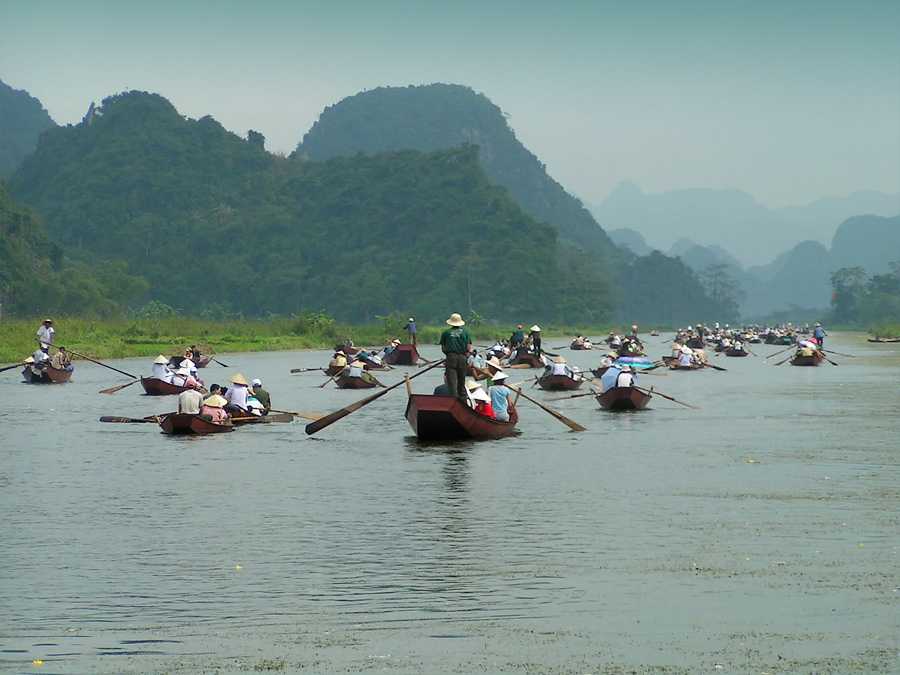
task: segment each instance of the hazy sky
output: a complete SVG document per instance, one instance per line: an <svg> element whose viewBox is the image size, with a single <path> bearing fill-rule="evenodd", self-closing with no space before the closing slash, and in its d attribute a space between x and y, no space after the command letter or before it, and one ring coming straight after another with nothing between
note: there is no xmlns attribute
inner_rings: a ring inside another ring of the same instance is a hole
<svg viewBox="0 0 900 675"><path fill-rule="evenodd" d="M900 190L900 1L829 1L591 2L397 2L191 1L0 0L0 79L37 96L60 124L79 120L91 101L125 89L145 89L166 95L183 114L196 118L208 113L242 136L249 127L265 133L269 149L290 152L324 107L365 88L440 81L466 84L485 94L506 111L519 138L546 163L551 174L585 200L599 201L622 179L632 179L649 192L692 187L732 187L748 190L769 206L802 203L826 195L844 195L858 189Z"/></svg>

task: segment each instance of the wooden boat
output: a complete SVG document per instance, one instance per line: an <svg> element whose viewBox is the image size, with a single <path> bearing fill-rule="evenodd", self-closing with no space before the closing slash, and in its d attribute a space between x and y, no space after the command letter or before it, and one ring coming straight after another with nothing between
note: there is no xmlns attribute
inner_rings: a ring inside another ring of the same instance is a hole
<svg viewBox="0 0 900 675"><path fill-rule="evenodd" d="M569 346L570 350L578 351L583 350L593 350L592 342L587 341L579 343L572 341Z"/></svg>
<svg viewBox="0 0 900 675"><path fill-rule="evenodd" d="M204 435L217 433L230 432L234 430L234 426L230 420L223 422L214 422L200 415L179 413L171 413L160 417L159 425L164 433L171 435Z"/></svg>
<svg viewBox="0 0 900 675"><path fill-rule="evenodd" d="M211 361L213 357L212 355L202 355L195 361L192 356L191 359L198 369L207 367ZM180 367L181 362L185 360L185 356L174 355L169 357L169 367L176 368Z"/></svg>
<svg viewBox="0 0 900 675"><path fill-rule="evenodd" d="M545 390L552 391L576 390L586 381L581 377L571 377L568 375L548 374L541 375L537 380L538 386Z"/></svg>
<svg viewBox="0 0 900 675"><path fill-rule="evenodd" d="M247 415L235 417L231 419L231 423L235 426L241 426L254 424L277 423L289 423L293 421L294 415L290 413L269 413L271 414L261 416Z"/></svg>
<svg viewBox="0 0 900 675"><path fill-rule="evenodd" d="M377 381L373 376L371 379L360 377L352 377L348 374L340 374L335 380L337 387L343 389L367 389L379 386Z"/></svg>
<svg viewBox="0 0 900 675"><path fill-rule="evenodd" d="M329 366L324 369L325 375L329 377L336 375L342 371L346 366L341 366L335 365L333 366Z"/></svg>
<svg viewBox="0 0 900 675"><path fill-rule="evenodd" d="M729 357L746 357L750 353L742 349L738 350L733 348L729 348L725 350L725 355Z"/></svg>
<svg viewBox="0 0 900 675"><path fill-rule="evenodd" d="M35 372L30 366L26 366L22 371L22 375L25 382L31 384L60 384L68 382L71 378L75 368L70 370L53 368L49 365L39 372Z"/></svg>
<svg viewBox="0 0 900 675"><path fill-rule="evenodd" d="M454 396L419 394L410 394L406 411L406 417L417 437L423 440L459 440L470 439L475 440L498 439L514 434L517 421L517 412L512 408L510 420L506 422L497 421L477 413Z"/></svg>
<svg viewBox="0 0 900 675"><path fill-rule="evenodd" d="M694 364L690 366L684 366L679 364L677 358L672 356L663 356L662 359L665 365L671 370L700 370L705 367L699 364Z"/></svg>
<svg viewBox="0 0 900 675"><path fill-rule="evenodd" d="M793 335L785 335L777 338L773 344L781 346L788 346L792 345L796 343L796 337Z"/></svg>
<svg viewBox="0 0 900 675"><path fill-rule="evenodd" d="M653 397L634 387L613 387L605 392L596 396L598 402L603 409L613 411L636 410L644 410Z"/></svg>
<svg viewBox="0 0 900 675"><path fill-rule="evenodd" d="M144 390L147 395L155 396L168 395L177 395L192 388L188 387L175 385L154 377L141 377L141 383Z"/></svg>
<svg viewBox="0 0 900 675"><path fill-rule="evenodd" d="M387 370L388 366L382 363L378 363L376 362L360 356L357 354L356 358L364 363L365 370Z"/></svg>
<svg viewBox="0 0 900 675"><path fill-rule="evenodd" d="M519 352L514 358L509 361L509 365L519 365L526 364L530 368L543 368L544 364L541 357L533 353Z"/></svg>
<svg viewBox="0 0 900 675"><path fill-rule="evenodd" d="M417 351L416 346L412 344L400 344L385 358L386 362L390 365L402 365L411 366L415 365L421 358Z"/></svg>
<svg viewBox="0 0 900 675"><path fill-rule="evenodd" d="M352 356L356 354L360 350L356 347L348 345L339 345L341 344L335 346L335 351L341 351L347 356Z"/></svg>
<svg viewBox="0 0 900 675"><path fill-rule="evenodd" d="M894 338L883 338L878 337L874 338L869 338L867 341L871 343L900 343L900 337Z"/></svg>
<svg viewBox="0 0 900 675"><path fill-rule="evenodd" d="M648 334L652 337L657 337L661 334L657 331L653 330Z"/></svg>
<svg viewBox="0 0 900 675"><path fill-rule="evenodd" d="M793 366L819 366L825 358L821 352L816 351L813 355L807 356L797 354L788 362Z"/></svg>

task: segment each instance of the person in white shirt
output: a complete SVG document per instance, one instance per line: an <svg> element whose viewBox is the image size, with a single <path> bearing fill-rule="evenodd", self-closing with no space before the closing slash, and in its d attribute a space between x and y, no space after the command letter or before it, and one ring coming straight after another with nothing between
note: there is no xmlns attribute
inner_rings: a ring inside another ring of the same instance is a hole
<svg viewBox="0 0 900 675"><path fill-rule="evenodd" d="M183 392L178 395L178 412L188 414L200 414L201 407L203 403L203 396L197 389L190 389Z"/></svg>
<svg viewBox="0 0 900 675"><path fill-rule="evenodd" d="M40 368L44 368L50 360L50 357L48 353L48 348L43 346L37 350L33 353L32 357L34 361L33 367Z"/></svg>
<svg viewBox="0 0 900 675"><path fill-rule="evenodd" d="M629 366L623 367L616 380L615 386L619 388L624 387L631 387L637 385L636 376L633 368Z"/></svg>
<svg viewBox="0 0 900 675"><path fill-rule="evenodd" d="M694 355L693 350L686 346L683 346L680 351L678 358L678 362L680 366L692 366L694 363Z"/></svg>
<svg viewBox="0 0 900 675"><path fill-rule="evenodd" d="M47 347L53 343L53 339L55 334L55 330L52 325L52 319L46 318L36 332L37 339L38 339L42 348Z"/></svg>
<svg viewBox="0 0 900 675"><path fill-rule="evenodd" d="M173 373L168 367L169 360L164 355L160 355L153 361L152 372L152 377L166 382L171 384L173 377Z"/></svg>
<svg viewBox="0 0 900 675"><path fill-rule="evenodd" d="M553 362L547 365L550 371L549 374L554 375L559 375L571 377L572 375L571 369L567 366L565 358L558 356L553 358Z"/></svg>

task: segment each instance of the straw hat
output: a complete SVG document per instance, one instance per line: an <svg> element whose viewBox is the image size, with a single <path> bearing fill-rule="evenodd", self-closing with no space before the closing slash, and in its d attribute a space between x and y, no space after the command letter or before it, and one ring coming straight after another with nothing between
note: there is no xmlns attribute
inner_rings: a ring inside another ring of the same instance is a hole
<svg viewBox="0 0 900 675"><path fill-rule="evenodd" d="M557 356L553 358L553 362L557 364L564 364L566 363L566 359L561 356Z"/></svg>
<svg viewBox="0 0 900 675"><path fill-rule="evenodd" d="M33 357L30 356L24 360L24 363L27 364L33 364L35 361Z"/></svg>
<svg viewBox="0 0 900 675"><path fill-rule="evenodd" d="M414 317L409 317L408 320L409 322L413 322L415 321Z"/></svg>
<svg viewBox="0 0 900 675"><path fill-rule="evenodd" d="M245 377L241 373L237 373L231 377L230 381L231 383L245 386L249 386L249 384Z"/></svg>
<svg viewBox="0 0 900 675"><path fill-rule="evenodd" d="M486 402L491 402L491 398L488 393L479 387L479 388L472 392L472 397L474 400Z"/></svg>
<svg viewBox="0 0 900 675"><path fill-rule="evenodd" d="M338 350L334 352L335 357L336 356L340 355L341 356L346 356L345 352L341 350Z"/></svg>
<svg viewBox="0 0 900 675"><path fill-rule="evenodd" d="M465 385L466 389L471 391L476 388L480 387L480 385L474 378L468 377L465 380Z"/></svg>
<svg viewBox="0 0 900 675"><path fill-rule="evenodd" d="M53 322L51 318L45 318L44 321L44 323L51 323Z"/></svg>
<svg viewBox="0 0 900 675"><path fill-rule="evenodd" d="M447 324L454 327L460 327L465 325L465 321L464 321L459 313L452 313L450 317L446 321Z"/></svg>
<svg viewBox="0 0 900 675"><path fill-rule="evenodd" d="M493 356L487 361L487 365L492 367L498 370L502 369L499 359L495 356Z"/></svg>
<svg viewBox="0 0 900 675"><path fill-rule="evenodd" d="M227 400L223 397L217 394L215 394L204 400L203 404L210 407L217 408L223 408L227 404Z"/></svg>
<svg viewBox="0 0 900 675"><path fill-rule="evenodd" d="M499 371L499 372L493 375L492 379L494 382L498 382L508 378L509 376L508 374L502 371Z"/></svg>
<svg viewBox="0 0 900 675"><path fill-rule="evenodd" d="M397 346L401 344L401 342L400 340L395 338L391 342L392 345Z"/></svg>
<svg viewBox="0 0 900 675"><path fill-rule="evenodd" d="M541 328L536 324L530 328L531 333L532 332L541 332Z"/></svg>
<svg viewBox="0 0 900 675"><path fill-rule="evenodd" d="M164 356L160 355L154 360L153 364L159 364L163 365L168 364L169 360Z"/></svg>

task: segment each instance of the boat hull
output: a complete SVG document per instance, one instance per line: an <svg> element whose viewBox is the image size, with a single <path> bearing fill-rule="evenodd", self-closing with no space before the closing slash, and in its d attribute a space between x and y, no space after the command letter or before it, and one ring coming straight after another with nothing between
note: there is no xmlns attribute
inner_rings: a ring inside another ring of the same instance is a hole
<svg viewBox="0 0 900 675"><path fill-rule="evenodd" d="M453 396L418 394L410 394L405 416L417 437L423 440L486 440L497 439L509 436L516 432L517 415L513 409L510 422L502 422L480 415Z"/></svg>
<svg viewBox="0 0 900 675"><path fill-rule="evenodd" d="M572 351L592 350L593 348L592 344L588 343L584 344L571 343L569 347Z"/></svg>
<svg viewBox="0 0 900 675"><path fill-rule="evenodd" d="M724 354L729 357L746 357L750 354L748 352L741 350L727 349Z"/></svg>
<svg viewBox="0 0 900 675"><path fill-rule="evenodd" d="M340 375L335 380L337 387L343 389L368 389L375 388L378 384L374 381L368 381L360 377L352 377L348 375Z"/></svg>
<svg viewBox="0 0 900 675"><path fill-rule="evenodd" d="M531 353L527 354L518 355L510 361L510 365L526 365L530 368L541 368L545 366L540 356Z"/></svg>
<svg viewBox="0 0 900 675"><path fill-rule="evenodd" d="M232 418L232 424L235 426L240 426L256 424L277 423L289 423L293 421L294 415L290 413L271 413L267 415L256 416L250 415Z"/></svg>
<svg viewBox="0 0 900 675"><path fill-rule="evenodd" d="M605 410L615 411L642 410L646 408L652 397L636 388L632 387L614 387L601 394L596 397L599 404Z"/></svg>
<svg viewBox="0 0 900 675"><path fill-rule="evenodd" d="M71 378L74 370L57 369L49 366L38 374L33 371L29 366L23 370L22 375L25 382L31 384L62 384L68 382Z"/></svg>
<svg viewBox="0 0 900 675"><path fill-rule="evenodd" d="M538 380L538 384L542 389L550 391L558 391L575 390L581 387L584 381L582 378L573 378L566 375L555 375L551 374L541 376Z"/></svg>
<svg viewBox="0 0 900 675"><path fill-rule="evenodd" d="M190 387L178 386L153 377L146 378L142 376L141 383L146 395L156 396L169 395L177 395L183 392L191 389Z"/></svg>
<svg viewBox="0 0 900 675"><path fill-rule="evenodd" d="M230 421L224 422L213 422L200 415L193 414L171 413L160 418L159 425L163 433L170 435L206 435L218 433L230 432L234 430L234 426Z"/></svg>
<svg viewBox="0 0 900 675"><path fill-rule="evenodd" d="M820 355L816 354L811 356L796 356L790 361L790 365L795 366L819 366L824 358Z"/></svg>
<svg viewBox="0 0 900 675"><path fill-rule="evenodd" d="M417 351L416 346L412 344L400 344L385 359L389 365L396 365L411 366L416 364L421 358Z"/></svg>

